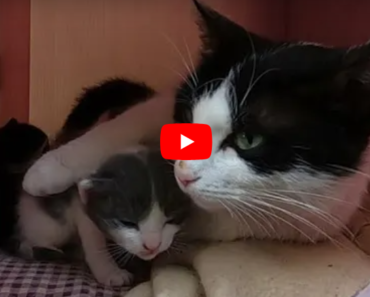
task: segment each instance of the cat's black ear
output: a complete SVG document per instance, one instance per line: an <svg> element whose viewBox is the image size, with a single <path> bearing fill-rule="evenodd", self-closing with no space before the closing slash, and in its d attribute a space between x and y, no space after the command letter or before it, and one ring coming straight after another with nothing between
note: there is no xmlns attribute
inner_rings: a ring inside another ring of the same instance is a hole
<svg viewBox="0 0 370 297"><path fill-rule="evenodd" d="M5 125L5 127L15 127L19 125L19 123L17 119L13 118L11 118Z"/></svg>
<svg viewBox="0 0 370 297"><path fill-rule="evenodd" d="M248 44L251 48L251 53L254 51L264 50L268 47L271 47L274 43L271 41L260 37L250 32L247 32L243 27L204 4L198 0L192 0L197 10L200 17L198 24L201 31L201 38L203 42L203 46L205 50L216 50L223 46L233 47L233 44L238 47Z"/></svg>
<svg viewBox="0 0 370 297"><path fill-rule="evenodd" d="M339 84L345 84L349 81L356 80L368 84L370 83L370 42L361 45L344 50L342 61L341 70L337 78Z"/></svg>

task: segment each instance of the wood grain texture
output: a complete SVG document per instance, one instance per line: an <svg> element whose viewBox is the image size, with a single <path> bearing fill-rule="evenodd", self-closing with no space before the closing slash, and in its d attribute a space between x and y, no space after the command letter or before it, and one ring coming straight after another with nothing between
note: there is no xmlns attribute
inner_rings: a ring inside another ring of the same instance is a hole
<svg viewBox="0 0 370 297"><path fill-rule="evenodd" d="M184 60L191 70L191 59L195 64L198 55L199 41L197 28L194 22L196 14L191 1L185 0L139 0L135 1L99 0L81 0L77 1L67 0L33 0L31 8L31 75L30 98L30 121L44 129L50 134L54 133L60 126L74 99L82 87L90 85L111 76L123 76L145 81L158 90L166 89L177 84L187 71ZM281 18L284 8L284 1L266 0L205 0L203 1L253 31L275 38L282 38L284 27Z"/></svg>
<svg viewBox="0 0 370 297"><path fill-rule="evenodd" d="M370 1L366 0L327 0L323 1L301 0L290 0L287 6L288 12L287 37L294 40L302 40L316 42L336 46L349 46L365 42L370 39Z"/></svg>
<svg viewBox="0 0 370 297"><path fill-rule="evenodd" d="M29 101L29 71L30 59L29 55L30 41L30 0L0 0L0 125L4 124L10 117L14 117L21 121L28 121Z"/></svg>

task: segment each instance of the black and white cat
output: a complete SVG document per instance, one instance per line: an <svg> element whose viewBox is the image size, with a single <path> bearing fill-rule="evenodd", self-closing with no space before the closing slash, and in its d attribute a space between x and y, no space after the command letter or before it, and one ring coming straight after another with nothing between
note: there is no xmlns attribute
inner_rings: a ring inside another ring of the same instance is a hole
<svg viewBox="0 0 370 297"><path fill-rule="evenodd" d="M231 240L243 237L251 237L314 242L334 237L344 230L360 204L367 187L370 172L369 155L370 113L370 84L368 80L370 44L349 48L332 48L314 44L273 42L246 31L240 26L197 1L193 1L198 11L203 43L201 63L178 90L174 110L174 121L185 123L203 123L211 126L213 137L213 150L210 159L191 161L175 161L175 176L180 186L200 208L191 231L197 238L216 240ZM111 121L103 124L80 138L45 155L27 174L23 184L26 190L36 194L55 193L69 186L73 181L84 176L113 152L134 144L144 137L156 135L162 124L171 122L173 103L170 96L159 95L146 102L138 105Z"/></svg>
<svg viewBox="0 0 370 297"><path fill-rule="evenodd" d="M177 161L175 165L176 177L184 192L188 193L199 206L214 213L226 212L225 219L219 220L224 227L229 221L231 230L226 236L235 237L246 235L261 238L265 237L304 241L316 241L334 236L345 227L360 203L368 182L369 172L368 140L370 129L370 84L366 83L370 54L370 45L349 49L333 49L311 44L273 43L248 32L219 14L199 3L195 2L201 17L204 44L202 62L180 89L177 97L188 101L188 106L177 104L174 118L178 122L204 123L211 126L213 137L213 154L208 160ZM205 233L201 237L207 234L216 239L224 235Z"/></svg>

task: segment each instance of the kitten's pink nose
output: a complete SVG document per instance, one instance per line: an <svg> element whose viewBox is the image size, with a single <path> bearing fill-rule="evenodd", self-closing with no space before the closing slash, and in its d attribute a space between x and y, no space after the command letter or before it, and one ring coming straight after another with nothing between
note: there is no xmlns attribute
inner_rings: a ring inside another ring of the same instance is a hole
<svg viewBox="0 0 370 297"><path fill-rule="evenodd" d="M161 243L160 242L155 244L143 243L143 247L147 252L151 254L156 252L159 248Z"/></svg>

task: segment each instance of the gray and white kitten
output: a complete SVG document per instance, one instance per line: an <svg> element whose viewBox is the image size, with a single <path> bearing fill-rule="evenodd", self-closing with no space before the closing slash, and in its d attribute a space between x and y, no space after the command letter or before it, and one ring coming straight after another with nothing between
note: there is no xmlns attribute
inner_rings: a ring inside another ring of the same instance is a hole
<svg viewBox="0 0 370 297"><path fill-rule="evenodd" d="M177 232L187 216L191 206L190 200L183 194L177 185L173 173L173 166L161 157L160 152L156 150L142 150L113 156L98 169L96 173L78 183L78 189L72 189L67 193L51 198L46 198L23 195L20 199L18 210L19 219L18 223L21 242L21 252L29 256L34 247L40 248L59 249L69 242L79 237L87 264L98 281L108 285L124 285L130 283L132 276L128 271L120 269L108 253L106 242L106 237L128 252L144 260L150 260L170 247Z"/></svg>

